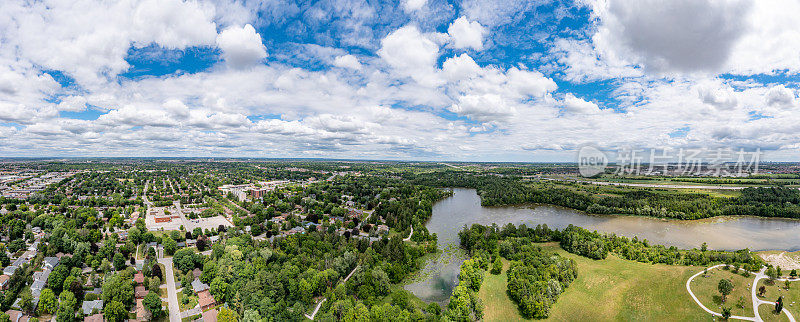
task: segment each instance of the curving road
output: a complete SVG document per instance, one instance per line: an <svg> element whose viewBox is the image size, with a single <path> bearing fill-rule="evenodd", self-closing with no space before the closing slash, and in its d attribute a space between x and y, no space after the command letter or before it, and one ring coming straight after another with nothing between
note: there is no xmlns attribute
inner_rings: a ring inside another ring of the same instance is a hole
<svg viewBox="0 0 800 322"><path fill-rule="evenodd" d="M767 277L764 273L767 268L763 268L758 272L750 272L756 275L751 286L751 293L752 305L754 312L754 317L735 316L731 316L731 319L736 319L750 321L763 321L760 316L758 310L758 306L763 304L774 305L775 303L773 302L762 300L757 297L756 292L758 281ZM711 310L701 303L692 291L690 285L693 279L705 272L701 271L687 279L686 289L695 302L705 311L716 316L722 316L722 314ZM785 312L790 322L795 322L795 320L791 313L786 308L781 312ZM710 270L724 266L724 263L707 268ZM788 280L785 278L779 278L778 281L783 281ZM796 281L800 279L787 279L791 281Z"/></svg>

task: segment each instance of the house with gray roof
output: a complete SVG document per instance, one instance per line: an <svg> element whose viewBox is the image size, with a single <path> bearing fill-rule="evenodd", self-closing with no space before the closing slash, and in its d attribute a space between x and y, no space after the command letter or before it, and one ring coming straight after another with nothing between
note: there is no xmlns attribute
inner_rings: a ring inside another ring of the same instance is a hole
<svg viewBox="0 0 800 322"><path fill-rule="evenodd" d="M96 310L99 312L102 310L103 306L103 300L96 300L92 301L84 301L82 305L82 308L83 314L87 316L90 315Z"/></svg>
<svg viewBox="0 0 800 322"><path fill-rule="evenodd" d="M51 270L55 268L59 263L59 261L60 261L58 257L45 257L43 260L43 269L47 270Z"/></svg>
<svg viewBox="0 0 800 322"><path fill-rule="evenodd" d="M193 291L196 293L198 293L202 291L210 289L209 288L209 286L198 279L196 279L191 283Z"/></svg>

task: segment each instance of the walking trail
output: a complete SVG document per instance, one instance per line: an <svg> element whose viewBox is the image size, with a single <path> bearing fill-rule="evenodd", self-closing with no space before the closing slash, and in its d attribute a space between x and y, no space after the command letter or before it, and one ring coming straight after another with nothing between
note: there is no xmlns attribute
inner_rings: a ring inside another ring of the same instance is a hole
<svg viewBox="0 0 800 322"><path fill-rule="evenodd" d="M763 304L774 305L775 303L770 301L766 301L758 298L756 294L756 290L759 280L767 277L764 273L767 268L763 268L758 272L750 272L756 275L750 288L751 290L752 305L754 312L754 317L735 316L735 314L729 318L750 321L763 321L759 315L758 306ZM692 291L690 285L693 279L705 272L701 271L687 279L686 289L695 302L705 311L715 316L722 316L722 314L711 310L700 302L700 301ZM795 322L795 320L791 313L787 310L783 308L782 312L786 314L790 322ZM724 264L720 264L708 268L709 270L718 268L724 266ZM779 278L778 281L783 281L788 280L785 278ZM800 279L788 279L792 281L796 281Z"/></svg>
<svg viewBox="0 0 800 322"><path fill-rule="evenodd" d="M318 312L321 307L321 305L328 299L326 298L325 298L317 304L314 310L311 315L305 314L303 315L307 318L313 321L315 316ZM347 281L354 273L359 267L359 265L357 265L344 279L341 283L346 283Z"/></svg>

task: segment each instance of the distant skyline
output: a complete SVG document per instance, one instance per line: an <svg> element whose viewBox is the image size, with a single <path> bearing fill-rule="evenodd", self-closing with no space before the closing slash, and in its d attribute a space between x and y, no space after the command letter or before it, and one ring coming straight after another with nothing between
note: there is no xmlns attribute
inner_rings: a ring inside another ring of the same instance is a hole
<svg viewBox="0 0 800 322"><path fill-rule="evenodd" d="M588 143L608 151L626 147L655 148L760 148L765 161L800 161L800 25L798 1L686 0L476 1L409 0L373 2L353 0L303 1L61 0L30 1L8 0L0 2L0 157L201 157L308 158L372 160L574 162L577 148Z"/></svg>

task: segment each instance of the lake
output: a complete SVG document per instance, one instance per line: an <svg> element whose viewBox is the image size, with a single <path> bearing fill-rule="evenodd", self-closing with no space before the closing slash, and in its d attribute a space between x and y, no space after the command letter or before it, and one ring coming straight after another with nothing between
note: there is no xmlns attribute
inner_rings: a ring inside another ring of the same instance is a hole
<svg viewBox="0 0 800 322"><path fill-rule="evenodd" d="M791 219L752 217L747 216L727 217L717 217L699 220L673 220L634 216L591 215L571 209L547 205L514 206L506 207L481 207L479 197L474 189L459 189L453 189L454 195L436 203L433 207L432 217L426 226L430 232L438 234L439 248L444 250L441 256L428 260L418 279L404 287L423 300L443 303L448 299L457 281L458 269L467 256L458 249L458 232L466 225L477 223L486 225L494 223L500 226L510 223L517 225L524 223L530 227L545 223L551 228L562 229L571 224L589 229L648 240L652 244L660 244L684 249L697 248L705 241L711 249L726 250L736 250L746 248L753 250L782 250L793 251L800 250L800 221Z"/></svg>

